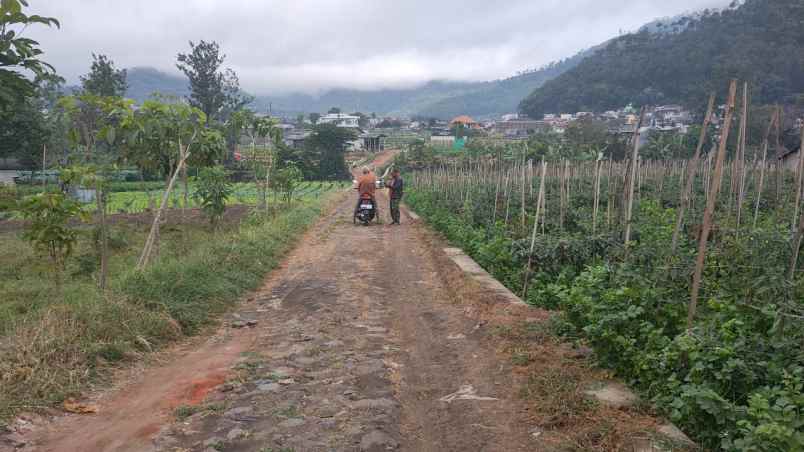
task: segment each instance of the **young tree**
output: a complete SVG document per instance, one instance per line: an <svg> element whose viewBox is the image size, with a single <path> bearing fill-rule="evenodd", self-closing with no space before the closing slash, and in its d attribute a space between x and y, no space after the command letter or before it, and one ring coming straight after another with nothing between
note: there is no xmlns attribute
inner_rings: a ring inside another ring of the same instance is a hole
<svg viewBox="0 0 804 452"><path fill-rule="evenodd" d="M270 172L276 160L276 149L281 139L281 130L277 127L278 121L272 118L257 117L252 111L243 109L231 116L230 121L237 121L243 124L243 129L251 140L251 150L243 159L241 164L252 172L255 183L261 194L261 208L267 208L267 191ZM257 138L265 139L270 136L270 141L265 143L265 147L257 148Z"/></svg>
<svg viewBox="0 0 804 452"><path fill-rule="evenodd" d="M31 243L35 250L47 255L50 259L56 276L56 286L60 287L66 260L72 253L75 244L77 240L77 231L69 227L68 223L75 218L84 217L80 204L61 193L41 193L41 194L29 197L20 202L18 209L30 223L22 237Z"/></svg>
<svg viewBox="0 0 804 452"><path fill-rule="evenodd" d="M124 97L127 89L127 71L124 69L116 69L114 62L105 55L97 55L92 53L93 60L90 71L87 75L80 77L84 92L98 96L117 97Z"/></svg>
<svg viewBox="0 0 804 452"><path fill-rule="evenodd" d="M189 78L191 93L188 99L191 105L203 111L207 118L213 118L222 108L224 101L223 85L224 85L223 75L220 70L225 58L220 52L219 45L215 42L207 42L202 40L197 44L190 41L191 52L187 54L179 54L177 58L177 67Z"/></svg>
<svg viewBox="0 0 804 452"><path fill-rule="evenodd" d="M202 168L197 179L197 188L193 196L199 200L203 212L208 217L213 228L217 227L225 212L226 202L231 195L232 191L231 185L228 180L228 176L225 169L221 166Z"/></svg>
<svg viewBox="0 0 804 452"><path fill-rule="evenodd" d="M197 44L190 42L191 52L187 54L179 54L177 66L188 78L190 82L191 94L188 99L191 105L204 112L208 120L213 120L224 122L230 114L251 102L253 98L244 94L240 89L238 76L230 69L221 70L226 56L221 54L219 46L215 41L207 42L202 40Z"/></svg>
<svg viewBox="0 0 804 452"><path fill-rule="evenodd" d="M0 5L0 114L10 109L13 104L17 104L33 94L34 84L28 79L23 71L29 71L39 78L53 75L55 71L52 66L39 59L43 52L39 47L39 43L21 34L30 26L37 24L60 27L59 23L56 19L34 15L28 15L23 12L23 8L28 6L27 0L1 0Z"/></svg>
<svg viewBox="0 0 804 452"><path fill-rule="evenodd" d="M87 187L95 190L95 198L98 216L97 230L99 234L96 246L100 260L100 271L98 279L99 288L105 291L108 272L108 244L107 209L108 187L109 179L108 175L112 167L108 166L86 165L79 165L65 168L60 175L63 182L67 184L76 184L82 187Z"/></svg>
<svg viewBox="0 0 804 452"><path fill-rule="evenodd" d="M323 180L337 180L348 176L348 170L344 155L348 142L355 139L355 131L330 124L323 124L315 127L313 134L308 138L305 144L305 150L312 158L315 164L313 177Z"/></svg>
<svg viewBox="0 0 804 452"><path fill-rule="evenodd" d="M124 134L126 160L137 163L140 168L164 173L168 180L168 184L162 196L161 204L155 214L151 229L136 268L142 270L148 265L158 236L159 224L178 176L186 164L206 166L218 160L222 155L225 148L225 141L220 132L206 127L207 117L201 110L182 103L164 103L157 100L147 100L138 111L128 112L121 122L121 129Z"/></svg>
<svg viewBox="0 0 804 452"><path fill-rule="evenodd" d="M72 157L87 163L110 163L116 161L120 156L119 147L115 145L118 140L117 132L120 121L128 114L132 112L133 101L123 99L119 97L106 97L88 93L84 93L77 96L66 96L59 99L58 106L64 114L69 128L68 137L73 149ZM99 153L99 149L106 152Z"/></svg>
<svg viewBox="0 0 804 452"><path fill-rule="evenodd" d="M312 124L314 125L317 123L321 116L321 114L317 113L310 113L308 116L309 119Z"/></svg>

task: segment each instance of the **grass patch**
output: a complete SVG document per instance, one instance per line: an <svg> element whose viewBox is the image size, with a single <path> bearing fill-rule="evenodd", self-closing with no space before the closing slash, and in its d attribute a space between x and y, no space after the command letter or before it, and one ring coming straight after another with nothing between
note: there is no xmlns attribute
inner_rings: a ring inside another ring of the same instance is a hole
<svg viewBox="0 0 804 452"><path fill-rule="evenodd" d="M120 362L135 359L185 335L194 334L232 306L243 293L257 288L266 273L275 267L305 229L319 216L322 199L299 202L295 207L275 217L253 216L221 232L211 232L207 226L191 224L168 228L162 231L160 257L144 272L131 271L145 238L146 230L124 225L116 226L113 235L120 238L110 262L110 290L101 294L96 288L94 258L70 258L62 291L55 290L50 273L28 246L13 234L0 235L0 378L0 420L18 412L57 404L107 375L108 368ZM75 256L94 253L88 229Z"/></svg>

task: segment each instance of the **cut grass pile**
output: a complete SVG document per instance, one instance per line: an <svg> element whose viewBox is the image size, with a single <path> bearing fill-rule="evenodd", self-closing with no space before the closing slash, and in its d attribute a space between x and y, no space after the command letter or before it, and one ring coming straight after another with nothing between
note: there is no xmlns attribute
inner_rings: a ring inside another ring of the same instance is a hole
<svg viewBox="0 0 804 452"><path fill-rule="evenodd" d="M325 197L301 202L274 217L256 213L215 233L204 224L187 224L162 229L160 257L142 273L132 270L146 236L146 229L123 224L114 226L111 233L110 289L104 294L96 289L97 257L91 244L92 229L85 230L75 255L69 261L61 291L56 288L45 260L36 256L17 234L0 234L0 391L0 421L22 411L51 406L77 394L89 384L103 378L114 364L135 359L185 335L196 333L228 308L245 292L258 286L266 274L277 265L283 255L320 214Z"/></svg>

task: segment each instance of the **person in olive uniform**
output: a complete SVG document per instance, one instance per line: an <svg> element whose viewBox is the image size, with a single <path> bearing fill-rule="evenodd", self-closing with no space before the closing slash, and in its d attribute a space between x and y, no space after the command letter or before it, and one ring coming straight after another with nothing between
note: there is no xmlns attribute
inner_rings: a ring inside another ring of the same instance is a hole
<svg viewBox="0 0 804 452"><path fill-rule="evenodd" d="M394 169L391 174L391 179L386 183L389 189L390 209L392 220L392 224L400 225L400 205L404 190L404 182L400 175L400 171L398 169Z"/></svg>

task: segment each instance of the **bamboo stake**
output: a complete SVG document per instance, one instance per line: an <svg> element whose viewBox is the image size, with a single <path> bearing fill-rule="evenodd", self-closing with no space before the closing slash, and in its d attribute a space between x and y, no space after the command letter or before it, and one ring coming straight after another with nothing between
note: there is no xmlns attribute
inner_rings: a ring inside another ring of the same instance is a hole
<svg viewBox="0 0 804 452"><path fill-rule="evenodd" d="M610 161L609 163L607 179L607 189L608 193L607 206L607 227L609 231L611 231L612 225L612 221L613 207L615 196L614 197L615 190L613 178L613 172L614 162Z"/></svg>
<svg viewBox="0 0 804 452"><path fill-rule="evenodd" d="M593 215L593 219L592 232L595 236L597 229L597 224L599 204L600 197L601 171L602 162L599 158L595 162L595 176L594 180L595 188L594 196Z"/></svg>
<svg viewBox="0 0 804 452"><path fill-rule="evenodd" d="M759 180L757 186L753 224L752 228L756 229L757 225L760 205L764 183L766 165L770 134L776 120L778 120L778 110L775 110L770 122L763 141L762 152L763 152L760 170Z"/></svg>
<svg viewBox="0 0 804 452"><path fill-rule="evenodd" d="M541 215L542 213L542 206L544 202L545 192L546 164L542 158L541 168L540 184L535 218L532 232L531 243L528 258L528 263L526 269L522 294L522 298L526 300L530 275L532 268L532 257L535 250L535 242Z"/></svg>
<svg viewBox="0 0 804 452"><path fill-rule="evenodd" d="M749 109L749 96L748 83L744 82L743 103L743 109L744 125L741 134L741 147L739 148L738 167L737 205L737 225L739 229L741 223L742 213L742 205L745 189L745 150L747 145L747 141Z"/></svg>
<svg viewBox="0 0 804 452"><path fill-rule="evenodd" d="M804 235L804 215L800 215L798 219L798 226L795 232L792 242L793 244L791 260L788 277L791 284L795 283L794 282L798 259L800 253L802 238ZM799 153L799 162L804 162L804 128L802 128L801 135L801 143ZM800 206L797 205L796 211L800 212Z"/></svg>
<svg viewBox="0 0 804 452"><path fill-rule="evenodd" d="M527 173L526 175L527 168L524 161L525 157L523 154L522 170L521 196L521 226L523 231L525 231L527 226L526 223L526 209L525 205L526 201L526 185Z"/></svg>
<svg viewBox="0 0 804 452"><path fill-rule="evenodd" d="M630 176L626 209L625 228L624 243L626 251L628 250L631 233L631 228L634 191L636 182L639 153L640 129L644 120L646 109L643 105L641 111L640 118L637 124L634 136L633 153L632 151L631 162Z"/></svg>
<svg viewBox="0 0 804 452"><path fill-rule="evenodd" d="M697 169L699 165L701 151L702 151L713 111L715 99L715 94L711 94L709 100L701 131L695 153L688 165L688 173L686 183L683 189L677 215L676 222L673 233L671 249L673 254L676 253L680 231L683 224L685 212L689 205L695 179Z"/></svg>
<svg viewBox="0 0 804 452"><path fill-rule="evenodd" d="M800 208L800 203L802 196L802 174L804 174L804 156L801 156L804 152L800 151L799 153L798 160L796 167L796 195L794 209L794 213L792 225L792 229L795 230L799 214ZM803 127L801 136L803 141L802 142L804 145L804 127Z"/></svg>
<svg viewBox="0 0 804 452"><path fill-rule="evenodd" d="M512 187L513 183L513 175L511 170L509 170L506 175L505 190L506 209L505 210L505 225L507 226L509 222L509 213Z"/></svg>
<svg viewBox="0 0 804 452"><path fill-rule="evenodd" d="M737 80L732 80L730 85L728 101L726 107L725 117L715 166L714 179L708 195L698 247L698 252L691 290L691 296L688 308L687 330L691 332L696 312L703 268L705 261L709 234L711 230L712 219L721 185L723 165L725 158L728 136L730 131L736 94Z"/></svg>

